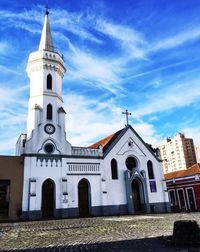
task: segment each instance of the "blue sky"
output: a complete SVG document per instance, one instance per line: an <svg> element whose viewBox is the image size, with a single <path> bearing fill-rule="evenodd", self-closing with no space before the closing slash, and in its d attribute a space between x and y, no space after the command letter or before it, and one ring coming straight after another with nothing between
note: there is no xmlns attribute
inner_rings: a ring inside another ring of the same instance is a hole
<svg viewBox="0 0 200 252"><path fill-rule="evenodd" d="M156 146L167 136L172 136L177 132L185 133L186 137L193 137L196 144L200 144L200 29L200 2L196 0L176 0L172 1L164 0L89 0L69 1L61 0L57 1L49 0L50 12L50 22L55 46L64 54L66 67L68 71L63 80L63 96L67 113L66 122L67 139L74 145L86 146L124 127L126 118L121 114L126 108L131 112L130 123L141 136L148 142ZM29 95L29 80L26 73L26 65L29 53L38 49L44 18L44 7L46 1L1 0L0 5L0 120L0 154L15 154L15 143L20 133L26 132L27 107Z"/></svg>

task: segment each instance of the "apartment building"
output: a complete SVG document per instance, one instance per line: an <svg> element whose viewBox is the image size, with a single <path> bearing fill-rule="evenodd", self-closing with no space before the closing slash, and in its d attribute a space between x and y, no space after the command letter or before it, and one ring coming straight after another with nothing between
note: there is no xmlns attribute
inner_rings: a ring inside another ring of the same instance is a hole
<svg viewBox="0 0 200 252"><path fill-rule="evenodd" d="M195 145L195 151L196 155L197 163L200 163L200 145Z"/></svg>
<svg viewBox="0 0 200 252"><path fill-rule="evenodd" d="M186 169L186 168L190 167L197 162L196 158L194 145L193 141L194 140L190 138L186 138L184 134L180 133L177 133L174 137L173 139L172 139L168 137L164 140L159 148L160 152L161 159L163 160L163 169L164 173L174 172L174 171Z"/></svg>

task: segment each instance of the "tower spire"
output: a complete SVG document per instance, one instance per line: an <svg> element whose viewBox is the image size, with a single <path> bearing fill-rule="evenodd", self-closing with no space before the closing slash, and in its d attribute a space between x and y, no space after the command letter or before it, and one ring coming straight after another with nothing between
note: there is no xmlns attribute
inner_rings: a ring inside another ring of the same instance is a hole
<svg viewBox="0 0 200 252"><path fill-rule="evenodd" d="M49 14L49 10L48 5L46 5L45 10L45 16L43 28L41 37L39 46L39 50L44 50L51 51L53 52L54 50L53 41L51 33L50 25L48 16Z"/></svg>

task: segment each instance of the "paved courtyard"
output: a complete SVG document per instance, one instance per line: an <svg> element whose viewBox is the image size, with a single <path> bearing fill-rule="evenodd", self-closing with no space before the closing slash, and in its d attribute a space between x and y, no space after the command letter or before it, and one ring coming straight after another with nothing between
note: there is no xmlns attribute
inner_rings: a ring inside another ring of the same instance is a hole
<svg viewBox="0 0 200 252"><path fill-rule="evenodd" d="M196 251L200 252L200 248L175 248L163 240L161 236L165 236L172 235L174 220L197 220L200 226L200 213L188 213L186 214L133 215L114 217L105 217L78 219L72 219L56 220L13 223L0 223L0 251L87 251L107 252L116 251L120 252L143 251L155 251L155 249L160 252L180 251L185 252L189 251L193 252Z"/></svg>

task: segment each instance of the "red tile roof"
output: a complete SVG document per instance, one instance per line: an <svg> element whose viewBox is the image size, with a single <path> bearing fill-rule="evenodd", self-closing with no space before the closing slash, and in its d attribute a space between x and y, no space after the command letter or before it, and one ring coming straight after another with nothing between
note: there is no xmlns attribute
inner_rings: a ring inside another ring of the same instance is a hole
<svg viewBox="0 0 200 252"><path fill-rule="evenodd" d="M93 148L98 148L99 145L102 145L103 149L103 152L107 150L107 149L113 142L118 136L122 131L123 129L120 130L110 135L105 138L104 138L99 141L95 143L88 147Z"/></svg>
<svg viewBox="0 0 200 252"><path fill-rule="evenodd" d="M171 179L180 177L184 177L191 176L196 174L200 174L200 163L196 163L198 164L195 164L189 168L182 170L169 173L165 174L164 175L165 179Z"/></svg>

